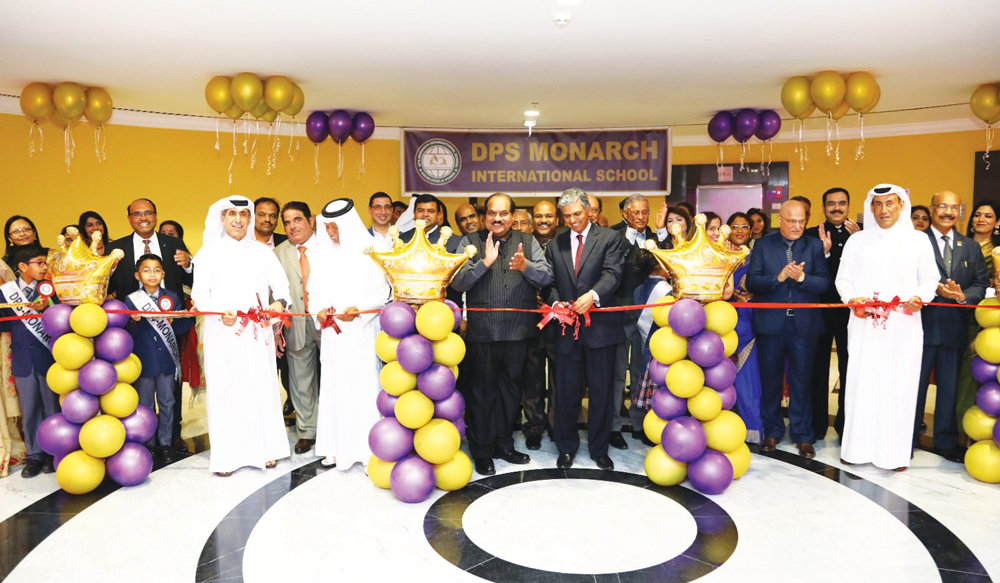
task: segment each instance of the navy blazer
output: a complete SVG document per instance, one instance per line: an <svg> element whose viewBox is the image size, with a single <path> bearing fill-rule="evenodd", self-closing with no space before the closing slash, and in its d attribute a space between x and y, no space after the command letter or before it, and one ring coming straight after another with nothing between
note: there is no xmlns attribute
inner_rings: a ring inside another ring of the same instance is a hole
<svg viewBox="0 0 1000 583"><path fill-rule="evenodd" d="M139 322L129 321L127 329L134 341L133 353L138 357L142 365L141 377L152 377L163 374L172 375L176 370L172 357L169 350L156 331L146 318L141 318ZM180 348L182 336L192 328L195 322L195 318L187 317L183 318L174 318L171 323ZM176 294L169 290L161 289L161 298L164 294L173 301L174 310L183 309L183 305ZM129 310L136 310L140 309L127 297L122 299Z"/></svg>
<svg viewBox="0 0 1000 583"><path fill-rule="evenodd" d="M751 253L746 279L746 289L754 295L752 301L762 303L820 303L820 296L829 288L830 282L822 241L804 235L794 241L792 248L795 263L804 263L805 278L802 284L787 278L783 283L778 281L777 276L788 263L786 253L785 238L779 234L758 238ZM785 309L753 309L752 326L756 334L775 335L781 334L787 317ZM821 335L824 331L823 317L819 309L796 309L793 316L797 334L804 337Z"/></svg>
<svg viewBox="0 0 1000 583"><path fill-rule="evenodd" d="M34 372L45 375L54 362L50 347L42 343L28 328L22 320L0 321L0 332L11 332L12 374L16 377L28 377ZM16 315L11 308L0 309L0 317L10 317ZM5 303L11 301L0 291L0 302ZM59 302L54 296L52 302Z"/></svg>
<svg viewBox="0 0 1000 583"><path fill-rule="evenodd" d="M105 255L109 255L113 249L121 249L124 253L124 257L115 269L111 276L108 289L108 294L114 293L117 300L123 301L127 295L139 289L140 285L135 276L135 257L132 238L134 233L130 233L126 236L115 240L105 246ZM157 234L160 249L154 253L160 256L164 271L164 287L179 296L183 296L183 285L193 285L193 273L188 273L172 259L178 250L188 251L182 240L177 238L161 234ZM277 243L277 234L275 238Z"/></svg>
<svg viewBox="0 0 1000 583"><path fill-rule="evenodd" d="M980 245L974 240L964 236L952 228L952 272L949 277L945 270L944 260L937 243L937 232L931 227L926 230L939 270L940 280L943 284L949 278L960 285L966 296L966 305L976 305L984 299L986 290L990 285L988 273ZM926 306L920 311L924 332L924 345L939 346L963 350L968 344L969 317L974 313L972 309L931 306ZM957 304L956 301L936 295L932 302Z"/></svg>
<svg viewBox="0 0 1000 583"><path fill-rule="evenodd" d="M554 282L546 291L547 300L551 304L557 301L572 303L578 298L593 289L600 297L600 307L610 307L619 305L615 294L621 282L625 252L626 239L618 232L592 224L585 240L579 274L575 273L570 237L576 235L571 229L558 235L546 246L546 257L553 270ZM586 327L581 316L579 336L590 348L599 348L618 344L625 341L623 322L620 312L591 313L591 325ZM554 351L559 354L571 353L574 341L573 331L568 329L564 335L558 329L554 341ZM558 322L547 324L559 327Z"/></svg>

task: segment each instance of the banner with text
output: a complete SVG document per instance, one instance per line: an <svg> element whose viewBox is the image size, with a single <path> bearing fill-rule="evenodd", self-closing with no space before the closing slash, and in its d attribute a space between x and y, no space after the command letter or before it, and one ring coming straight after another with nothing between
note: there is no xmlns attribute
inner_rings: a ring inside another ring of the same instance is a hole
<svg viewBox="0 0 1000 583"><path fill-rule="evenodd" d="M504 132L405 130L403 137L403 190L405 194L426 193L442 195L481 195L499 191L520 195L559 193L568 188L577 187L593 192L620 192L663 193L669 191L671 133L668 129L594 131L536 131L529 137L526 132Z"/></svg>

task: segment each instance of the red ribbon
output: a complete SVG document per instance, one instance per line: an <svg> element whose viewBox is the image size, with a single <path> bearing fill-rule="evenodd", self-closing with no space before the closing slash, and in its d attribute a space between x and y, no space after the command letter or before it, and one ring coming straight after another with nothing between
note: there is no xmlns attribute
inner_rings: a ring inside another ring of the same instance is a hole
<svg viewBox="0 0 1000 583"><path fill-rule="evenodd" d="M339 335L343 332L339 327L335 319L335 314L329 311L319 325L321 329L332 327L335 333Z"/></svg>

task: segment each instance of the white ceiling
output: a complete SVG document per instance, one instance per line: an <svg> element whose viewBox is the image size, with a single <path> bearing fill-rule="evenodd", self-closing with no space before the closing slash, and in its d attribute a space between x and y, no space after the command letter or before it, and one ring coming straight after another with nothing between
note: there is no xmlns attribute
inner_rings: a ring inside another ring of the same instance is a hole
<svg viewBox="0 0 1000 583"><path fill-rule="evenodd" d="M69 1L6 1L0 3L0 93L17 95L28 81L71 81L108 88L117 107L191 114L212 114L204 100L204 85L213 75L252 71L263 77L282 73L302 85L306 96L306 110L339 108L370 111L380 126L519 127L532 100L540 103L539 128L675 125L681 134L705 131L702 125L685 129L683 124L704 124L717 109L780 108L780 88L787 77L828 69L872 71L883 89L878 111L964 103L979 83L1000 81L1000 3L996 0L841 0L837 2L716 0L586 0L567 8L552 0L297 0ZM967 105L869 117L869 123L903 123L972 117ZM556 28L553 13L567 11L573 16L567 29Z"/></svg>

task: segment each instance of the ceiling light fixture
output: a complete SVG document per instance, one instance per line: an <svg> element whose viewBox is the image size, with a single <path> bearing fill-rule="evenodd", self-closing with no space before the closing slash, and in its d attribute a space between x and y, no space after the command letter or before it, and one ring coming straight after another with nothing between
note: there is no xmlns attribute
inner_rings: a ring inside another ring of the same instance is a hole
<svg viewBox="0 0 1000 583"><path fill-rule="evenodd" d="M526 119L528 120L524 120L524 124L523 125L528 128L528 136L530 137L532 133L532 129L536 126L537 122L536 120L532 119Z"/></svg>
<svg viewBox="0 0 1000 583"><path fill-rule="evenodd" d="M569 24L571 20L571 15L567 12L556 12L553 16L554 23L561 29L566 28Z"/></svg>
<svg viewBox="0 0 1000 583"><path fill-rule="evenodd" d="M524 114L529 117L536 117L540 115L540 113L537 108L538 102L531 102L531 108L525 111Z"/></svg>

